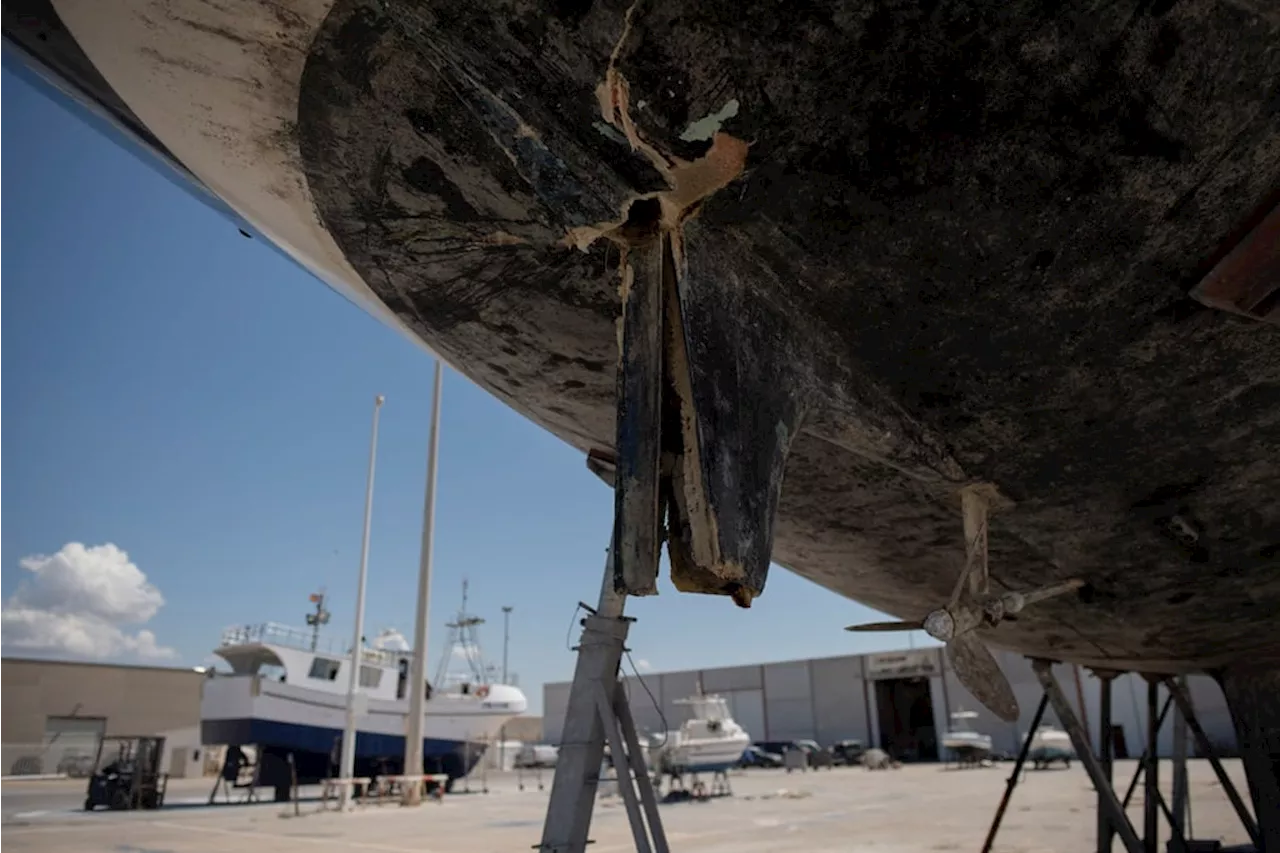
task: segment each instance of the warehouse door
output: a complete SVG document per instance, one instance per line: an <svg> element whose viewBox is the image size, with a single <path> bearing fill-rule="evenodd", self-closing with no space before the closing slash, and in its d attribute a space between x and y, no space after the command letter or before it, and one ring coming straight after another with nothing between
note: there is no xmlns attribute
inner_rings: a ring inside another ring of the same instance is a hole
<svg viewBox="0 0 1280 853"><path fill-rule="evenodd" d="M47 717L43 745L43 773L64 773L73 777L89 776L101 740L105 732L106 722L105 718L85 717Z"/></svg>
<svg viewBox="0 0 1280 853"><path fill-rule="evenodd" d="M935 726L930 680L922 677L883 679L875 682L880 736L879 747L901 761L936 761L938 757L938 741Z"/></svg>

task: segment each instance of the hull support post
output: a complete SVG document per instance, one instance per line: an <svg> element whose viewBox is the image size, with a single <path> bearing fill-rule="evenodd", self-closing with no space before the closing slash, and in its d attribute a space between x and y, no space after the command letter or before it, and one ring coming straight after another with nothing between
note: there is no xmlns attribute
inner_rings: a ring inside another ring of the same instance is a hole
<svg viewBox="0 0 1280 853"><path fill-rule="evenodd" d="M1255 832L1255 843L1261 850L1280 850L1280 667L1272 663L1259 666L1245 663L1229 667L1218 676L1232 714L1239 748L1249 785L1258 826ZM1203 731L1188 723L1198 745L1208 740ZM1237 805L1237 811L1244 808L1242 802Z"/></svg>
<svg viewBox="0 0 1280 853"><path fill-rule="evenodd" d="M998 807L982 849L982 853L990 853L1009 802L1021 775L1035 735L1049 701L1048 693L1044 693L1040 701L1010 776L1007 781L1006 788Z"/></svg>
<svg viewBox="0 0 1280 853"><path fill-rule="evenodd" d="M614 590L614 550L611 546L598 606L594 609L582 605L590 613L582 622L583 628L558 759L541 841L535 849L549 853L584 853L590 841L589 831L607 743L637 850L643 853L669 853L652 780L648 772L623 686L617 679L631 618L623 614L626 596Z"/></svg>
<svg viewBox="0 0 1280 853"><path fill-rule="evenodd" d="M612 465L589 455L587 465L615 487L615 522L598 601L584 621L548 809L538 850L544 853L585 853L606 749L607 745L638 852L669 853L655 794L627 700L618 677L631 619L623 614L628 591L650 590L656 576L662 540L661 447L664 381L663 322L664 281L668 266L668 237L653 234L634 250L639 257L633 268L625 270L617 410L617 455Z"/></svg>
<svg viewBox="0 0 1280 853"><path fill-rule="evenodd" d="M1172 834L1167 849L1172 853L1184 853L1198 846L1188 836L1190 824L1186 781L1186 749L1175 746L1174 763L1175 796L1172 808L1159 789L1159 733L1171 707L1177 705L1179 723L1191 731L1201 754L1208 760L1256 850L1265 850L1259 826L1228 776L1200 723L1183 682L1177 677L1146 674L1148 723L1145 749L1123 798L1118 796L1113 781L1113 748L1111 687L1119 672L1099 670L1093 674L1101 680L1099 751L1094 750L1089 733L1052 672L1053 661L1033 658L1032 668L1045 691L984 845L983 852L989 852L1046 706L1051 704L1097 792L1097 853L1111 853L1114 838L1118 836L1126 853L1148 853L1159 850L1160 819L1162 815ZM1126 809L1141 780L1144 791L1142 834L1128 818ZM1161 686L1168 693L1163 704L1158 700Z"/></svg>

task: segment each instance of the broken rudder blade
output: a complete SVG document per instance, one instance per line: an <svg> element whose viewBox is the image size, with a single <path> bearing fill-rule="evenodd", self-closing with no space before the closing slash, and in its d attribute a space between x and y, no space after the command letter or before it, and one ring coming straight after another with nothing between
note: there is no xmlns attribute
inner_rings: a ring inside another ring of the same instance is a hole
<svg viewBox="0 0 1280 853"><path fill-rule="evenodd" d="M736 180L744 171L750 144L727 133L716 132L706 153L690 162L668 154L632 120L630 86L617 65L630 30L632 6L596 93L601 118L623 133L631 150L646 158L663 178L666 189L629 197L620 204L616 220L571 228L563 242L584 252L601 237L620 248L624 259L619 268L620 301L617 454L614 475L617 514L615 580L619 591L634 595L655 593L661 522L666 519L672 582L679 591L726 595L743 608L762 592L772 549L772 520L789 440L779 443L778 428L759 434L753 423L713 418L707 389L713 361L740 359L744 345L721 327L736 320L708 310L733 283L703 269L691 284L685 229L707 200ZM777 418L789 437L799 418L785 405ZM654 449L675 460L668 471L655 474ZM749 448L726 460L716 451L723 447ZM771 475L760 483L752 474L766 464ZM787 387L774 376L760 381L771 387Z"/></svg>

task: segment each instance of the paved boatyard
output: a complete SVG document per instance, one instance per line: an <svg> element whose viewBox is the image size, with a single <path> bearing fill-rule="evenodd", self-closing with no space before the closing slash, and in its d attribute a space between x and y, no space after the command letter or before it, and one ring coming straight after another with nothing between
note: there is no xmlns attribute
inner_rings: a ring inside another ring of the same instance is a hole
<svg viewBox="0 0 1280 853"><path fill-rule="evenodd" d="M170 785L170 806L158 812L111 813L78 811L84 784L71 780L3 784L3 831L5 851L43 853L223 853L228 850L258 849L279 853L337 853L344 850L377 853L433 853L529 850L539 839L551 774L544 773L547 791L518 790L514 774L490 775L490 793L456 794L411 810L392 804L359 808L348 814L318 813L318 802L303 802L301 817L281 817L287 809L278 804L204 807L212 780L179 780ZM929 764L874 772L855 767L787 774L784 770L751 770L731 776L735 796L702 803L677 803L661 807L669 840L676 851L878 851L979 850L1012 764L1002 763L986 768L960 770ZM1095 819L1093 791L1077 763L1069 770L1028 771L1015 792L995 849L1009 853L1073 852L1092 848ZM1241 844L1247 839L1206 761L1188 762L1194 836ZM617 797L599 800L592 832L592 853L633 850L624 810ZM1246 790L1239 760L1225 762L1234 783ZM1130 779L1136 763L1117 762L1117 779ZM1131 802L1131 816L1140 825L1141 787ZM1161 762L1162 787L1168 797L1171 765Z"/></svg>

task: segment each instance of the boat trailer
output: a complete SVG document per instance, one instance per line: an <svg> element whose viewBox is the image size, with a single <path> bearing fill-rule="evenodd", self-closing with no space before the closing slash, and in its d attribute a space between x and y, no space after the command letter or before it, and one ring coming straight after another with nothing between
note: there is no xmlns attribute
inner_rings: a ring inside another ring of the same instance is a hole
<svg viewBox="0 0 1280 853"><path fill-rule="evenodd" d="M686 773L676 770L665 774L668 784L666 795L662 799L662 803L689 802L703 802L717 798L734 796L727 771L723 770L714 771L709 785L698 773Z"/></svg>

